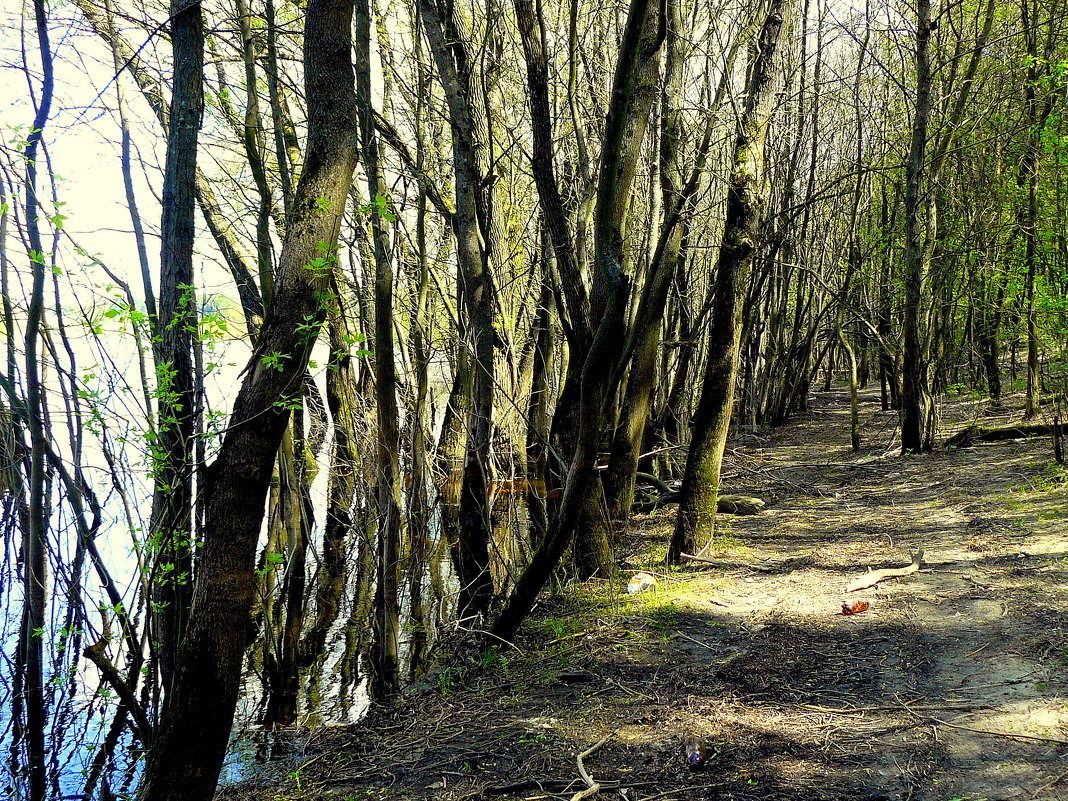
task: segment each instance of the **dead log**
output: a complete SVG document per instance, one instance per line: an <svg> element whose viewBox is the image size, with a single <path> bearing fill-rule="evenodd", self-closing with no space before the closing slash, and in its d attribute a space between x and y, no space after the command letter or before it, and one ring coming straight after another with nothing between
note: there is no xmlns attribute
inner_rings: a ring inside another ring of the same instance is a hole
<svg viewBox="0 0 1068 801"><path fill-rule="evenodd" d="M650 500L633 503L631 509L634 514L649 513L662 505L679 502L680 493L652 475L639 472L636 476L638 480L642 480L653 485L661 491L660 495ZM766 504L761 498L732 494L719 495L717 506L717 512L722 514L751 515L758 514Z"/></svg>
<svg viewBox="0 0 1068 801"><path fill-rule="evenodd" d="M719 495L717 509L718 513L726 514L745 515L753 515L759 513L766 504L762 499L748 496L727 494L729 495Z"/></svg>
<svg viewBox="0 0 1068 801"><path fill-rule="evenodd" d="M975 442L994 442L1025 438L1045 436L1053 436L1053 427L1046 424L1020 424L1006 427L985 427L977 425L968 426L951 437L945 442L945 447L965 447Z"/></svg>

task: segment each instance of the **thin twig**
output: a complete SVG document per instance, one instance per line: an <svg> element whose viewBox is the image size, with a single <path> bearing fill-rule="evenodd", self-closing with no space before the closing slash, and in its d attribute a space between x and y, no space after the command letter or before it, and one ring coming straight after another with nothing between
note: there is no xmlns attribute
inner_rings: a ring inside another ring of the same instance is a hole
<svg viewBox="0 0 1068 801"><path fill-rule="evenodd" d="M594 781L585 768L583 760L595 752L605 744L612 736L614 732L607 735L594 745L588 749L578 754L576 759L578 771L583 780L587 784L587 788L577 793L572 797L571 801L579 801L592 796L599 792L601 788L600 784Z"/></svg>
<svg viewBox="0 0 1068 801"><path fill-rule="evenodd" d="M657 799L661 799L674 794L685 794L689 795L702 790L715 789L721 785L715 784L710 784L704 786L680 788L666 791L641 799L641 801L654 801Z"/></svg>
<svg viewBox="0 0 1068 801"><path fill-rule="evenodd" d="M1068 769L1060 774L1050 782L1040 788L1033 793L1032 798L1037 798L1041 793L1054 787L1062 781L1068 776Z"/></svg>
<svg viewBox="0 0 1068 801"><path fill-rule="evenodd" d="M947 727L978 734L1013 739L1050 743L1061 745L1068 745L1068 740L1057 738L996 731L971 727L953 723L930 716L912 713L916 718L939 724Z"/></svg>
<svg viewBox="0 0 1068 801"><path fill-rule="evenodd" d="M855 714L882 711L905 711L912 712L916 710L928 711L939 710L968 711L994 708L989 705L973 704L950 704L915 705L899 704L862 707L838 708L826 707L817 705L803 704L797 706L810 711L834 714Z"/></svg>
<svg viewBox="0 0 1068 801"><path fill-rule="evenodd" d="M730 565L722 560L719 560L697 555L685 553L681 553L680 556L684 560L710 564L725 567Z"/></svg>
<svg viewBox="0 0 1068 801"><path fill-rule="evenodd" d="M709 650L715 651L715 648L688 635L687 635L680 631L676 631L675 634L685 639Z"/></svg>

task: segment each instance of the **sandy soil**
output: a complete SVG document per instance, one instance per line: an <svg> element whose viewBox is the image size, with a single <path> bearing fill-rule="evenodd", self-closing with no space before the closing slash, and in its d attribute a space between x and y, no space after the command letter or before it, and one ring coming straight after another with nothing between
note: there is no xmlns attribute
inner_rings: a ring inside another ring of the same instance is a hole
<svg viewBox="0 0 1068 801"><path fill-rule="evenodd" d="M290 735L291 758L270 782L229 788L225 798L287 799L573 799L586 788L576 754L594 748L581 764L608 799L825 799L947 801L1068 799L1068 475L1053 463L1051 443L1043 440L1016 441L903 458L892 452L897 414L881 412L872 393L862 398L863 449L854 455L848 447L847 397L835 392L816 395L810 411L776 432L743 435L731 448L724 489L759 496L768 502L761 515L727 519L708 563L666 573L656 565L671 524L672 510L636 519L620 581L566 588L542 603L515 647L477 654L441 671L395 708L378 710L359 726ZM925 549L923 570L847 596L845 584L871 568L904 566L913 548ZM995 422L976 401L961 399L944 405L942 427L947 435L970 421ZM630 572L648 568L659 576L659 588L630 597L622 589ZM686 738L702 739L708 754L703 770L689 771L683 762ZM837 615L843 601L866 600L871 608L857 615ZM1018 408L1008 407L1000 418L1018 419Z"/></svg>

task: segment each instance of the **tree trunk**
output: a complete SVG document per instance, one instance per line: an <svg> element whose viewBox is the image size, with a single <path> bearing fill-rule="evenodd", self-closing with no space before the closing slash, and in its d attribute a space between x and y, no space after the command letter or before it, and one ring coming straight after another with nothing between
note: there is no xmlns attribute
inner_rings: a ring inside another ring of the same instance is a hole
<svg viewBox="0 0 1068 801"><path fill-rule="evenodd" d="M375 266L374 301L375 306L374 327L375 392L377 425L377 467L378 561L373 623L371 696L380 700L396 694L400 688L399 633L399 585L400 581L401 511L399 414L396 396L396 360L393 333L393 269L389 248L389 234L385 226L388 211L387 190L379 159L371 92L371 25L369 0L356 0L355 27L356 92L363 162L368 188Z"/></svg>
<svg viewBox="0 0 1068 801"><path fill-rule="evenodd" d="M44 801L47 792L45 739L47 719L47 703L44 676L44 650L48 589L49 493L46 472L49 433L46 429L47 416L38 347L41 337L47 257L40 233L39 217L43 215L38 201L37 160L44 129L50 115L54 83L53 63L48 34L48 21L44 0L33 0L37 40L43 68L41 90L33 123L28 134L25 149L25 222L28 236L31 294L26 311L25 334L25 402L21 417L30 435L28 505L21 545L23 590L22 611L15 656L12 719L14 730L13 754L25 756L27 801Z"/></svg>
<svg viewBox="0 0 1068 801"><path fill-rule="evenodd" d="M999 350L999 339L1005 292L1009 275L1007 270L997 282L997 289L993 297L988 297L987 302L978 310L977 333L977 345L979 350L991 403L995 407L1000 406L1002 389L1000 373ZM993 268L988 266L984 257L984 272Z"/></svg>
<svg viewBox="0 0 1068 801"><path fill-rule="evenodd" d="M424 602L424 580L432 557L431 532L432 509L430 501L430 467L429 460L430 392L429 375L430 363L428 303L429 271L426 237L427 200L425 191L420 189L417 204L416 239L416 262L412 271L413 310L410 337L415 383L410 419L411 441L411 482L408 495L407 514L410 548L407 570L411 628L408 676L414 680L422 673L429 654L433 621L429 605Z"/></svg>
<svg viewBox="0 0 1068 801"><path fill-rule="evenodd" d="M573 542L592 494L600 491L595 471L600 439L606 418L605 408L618 383L622 346L626 331L625 310L631 282L623 266L623 226L634 173L637 146L622 147L626 137L636 135L637 116L648 115L648 106L642 108L635 100L638 80L645 62L656 57L663 38L649 35L650 21L658 16L650 11L650 0L631 0L613 83L612 100L603 137L595 223L596 272L591 300L591 318L600 321L589 351L584 358L579 388L578 423L574 454L568 473L556 523L531 560L492 627L493 636L505 639L513 637L569 544Z"/></svg>
<svg viewBox="0 0 1068 801"><path fill-rule="evenodd" d="M1052 107L1048 100L1040 110L1037 95L1038 84L1043 77L1039 70L1044 56L1048 58L1050 47L1048 42L1045 53L1039 54L1036 8L1032 8L1032 0L1021 0L1021 25L1027 50L1027 71L1024 86L1025 117L1027 126L1023 157L1020 163L1017 184L1025 195L1025 201L1017 215L1017 224L1024 241L1024 259L1025 279L1024 294L1027 344L1025 420L1033 418L1038 413L1040 384L1035 277L1038 267L1037 253L1038 195L1038 172L1043 129Z"/></svg>
<svg viewBox="0 0 1068 801"><path fill-rule="evenodd" d="M243 255L230 220L224 215L210 183L198 167L195 186L196 197L206 223L235 282L250 331L257 329L256 321L263 313L262 300L250 267ZM163 100L169 94L139 56L140 48L136 49L112 26L108 16L89 0L74 0L76 4L92 28L111 48L115 57L136 82L144 98L162 127L169 130L169 112Z"/></svg>
<svg viewBox="0 0 1068 801"><path fill-rule="evenodd" d="M928 438L924 429L929 398L928 367L924 359L921 338L927 331L923 302L924 283L927 270L923 237L926 228L921 218L924 202L923 193L929 119L931 111L932 77L928 50L931 36L930 0L917 0L917 19L915 56L917 83L910 149L906 163L905 192L905 226L906 248L905 303L903 322L903 359L901 409L902 415L902 453L920 452Z"/></svg>
<svg viewBox="0 0 1068 801"><path fill-rule="evenodd" d="M549 456L549 377L553 362L553 344L550 306L552 300L548 277L548 260L552 258L545 246L543 234L542 260L543 264L543 284L532 333L533 346L530 392L527 409L528 428L526 441L527 457L526 490L525 494L530 525L530 543L537 548L548 534L549 526L546 494Z"/></svg>
<svg viewBox="0 0 1068 801"><path fill-rule="evenodd" d="M492 197L486 141L488 129L487 110L475 92L471 50L450 4L442 4L437 0L420 0L420 16L448 102L454 159L456 210L453 220L461 278L463 309L467 319L465 333L470 339L473 377L471 402L468 412L468 435L460 497L457 563L460 583L459 616L486 614L494 592L489 565L490 519L489 484L494 376L494 342L491 255L494 251L490 221Z"/></svg>
<svg viewBox="0 0 1068 801"><path fill-rule="evenodd" d="M141 797L145 801L210 801L220 773L239 692L244 649L249 639L254 582L255 548L262 524L264 503L275 457L289 418L288 405L298 398L309 355L326 313L340 223L356 160L356 110L351 59L352 0L309 0L305 28L305 79L309 113L307 154L276 276L275 296L237 398L218 457L207 471L204 493L205 517L204 537L189 624L179 656L173 690L147 763Z"/></svg>
<svg viewBox="0 0 1068 801"><path fill-rule="evenodd" d="M157 657L165 694L170 694L178 648L186 625L193 585L192 540L193 479L196 469L192 451L197 403L193 379L193 337L197 323L193 268L196 162L197 141L203 106L203 18L200 4L172 3L171 35L174 69L162 203L161 270L159 289L159 317L155 327L155 351L158 416L153 468L155 482L150 527L155 560L153 566L153 641L158 644Z"/></svg>
<svg viewBox="0 0 1068 801"><path fill-rule="evenodd" d="M792 0L772 0L758 38L755 59L752 63L732 159L724 233L717 266L715 303L709 330L709 350L699 404L693 419L694 429L682 484L678 517L667 558L670 565L679 563L682 552L695 553L713 536L718 499L721 461L731 420L740 339L742 303L754 254L761 245L766 136L774 108L774 89L784 57L786 35Z"/></svg>
<svg viewBox="0 0 1068 801"><path fill-rule="evenodd" d="M848 357L850 384L850 429L851 447L854 452L859 452L861 445L858 412L858 365L854 346L849 342L847 333L839 328L838 337L842 347Z"/></svg>
<svg viewBox="0 0 1068 801"><path fill-rule="evenodd" d="M618 424L614 432L608 468L603 479L610 527L617 538L625 528L634 495L635 477L651 411L664 314L671 286L686 256L684 248L688 218L692 214L691 199L697 191L710 143L711 123L707 123L704 137L698 146L694 174L684 186L681 147L684 135L679 97L683 80L685 56L681 35L683 23L679 3L666 5L666 73L661 96L660 187L665 213L657 244L652 254L645 287L633 327L632 342L633 354Z"/></svg>

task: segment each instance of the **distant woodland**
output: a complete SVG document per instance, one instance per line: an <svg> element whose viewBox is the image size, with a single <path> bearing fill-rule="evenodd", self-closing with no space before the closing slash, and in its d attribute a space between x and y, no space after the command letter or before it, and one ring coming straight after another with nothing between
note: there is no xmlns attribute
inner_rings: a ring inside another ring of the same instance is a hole
<svg viewBox="0 0 1068 801"><path fill-rule="evenodd" d="M857 425L856 393L873 384L901 424L877 443L904 456L944 446L939 399L970 392L994 409L1008 392L1025 393L1027 422L1056 429L1064 412L1068 305L1068 5L1051 0L210 0L34 0L1 8L5 99L0 164L0 274L4 357L0 370L0 475L4 556L0 577L4 764L13 799L212 799L238 708L263 726L357 719L369 702L385 703L424 676L438 647L497 648L511 639L549 584L616 575L616 548L632 517L657 499L678 504L666 564L699 554L714 537L727 434L784 425L820 386L853 394L853 448L870 436ZM103 203L120 211L89 226Z"/></svg>

